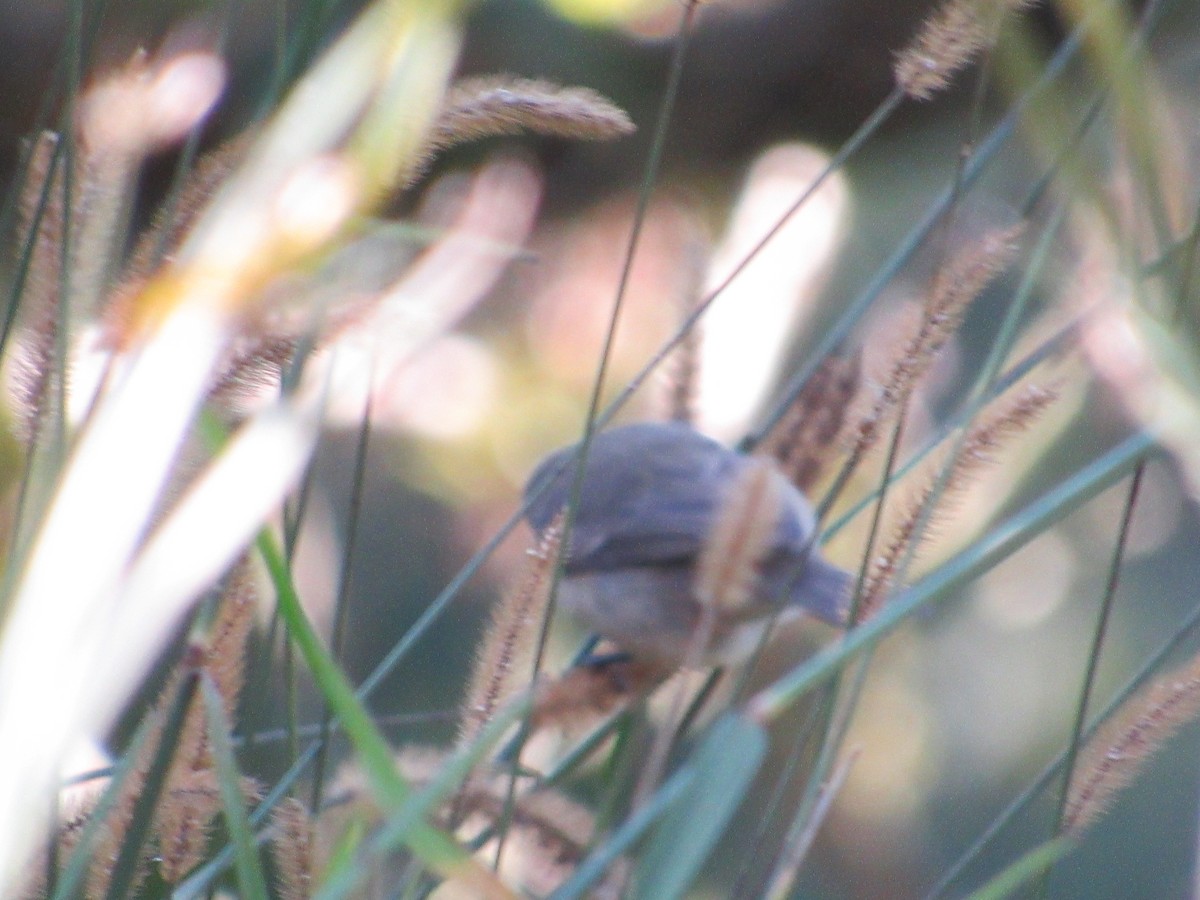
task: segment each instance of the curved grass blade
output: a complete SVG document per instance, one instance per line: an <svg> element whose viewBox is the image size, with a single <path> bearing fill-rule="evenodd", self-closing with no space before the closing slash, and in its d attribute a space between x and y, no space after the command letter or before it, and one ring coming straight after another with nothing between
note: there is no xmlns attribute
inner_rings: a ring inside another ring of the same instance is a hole
<svg viewBox="0 0 1200 900"><path fill-rule="evenodd" d="M276 589L280 614L323 696L354 748L376 799L385 811L399 810L411 799L412 791L394 765L391 749L359 699L345 674L322 645L303 610L290 579L285 560L276 540L268 533L259 536L258 546ZM508 897L512 894L492 873L481 867L447 834L427 824L410 827L404 838L405 845L432 870L446 878L463 882L488 897Z"/></svg>
<svg viewBox="0 0 1200 900"><path fill-rule="evenodd" d="M430 783L412 795L410 799L385 821L380 830L370 841L364 854L378 856L393 851L406 842L408 834L431 812L459 788L485 755L513 725L527 714L531 706L531 699L527 697L511 704L486 725L477 738L445 763ZM350 894L358 885L367 869L362 854L349 858L329 870L331 874L317 896L321 900L337 900Z"/></svg>
<svg viewBox="0 0 1200 900"><path fill-rule="evenodd" d="M998 874L987 884L968 896L968 900L1002 900L1015 894L1018 890L1049 870L1053 865L1072 851L1075 846L1074 842L1065 838L1058 838L1050 841L1028 852Z"/></svg>
<svg viewBox="0 0 1200 900"><path fill-rule="evenodd" d="M635 875L635 896L663 900L680 897L688 889L747 792L765 757L768 740L762 725L736 714L726 714L714 724L701 744L692 755L689 767L695 770L686 787L658 824L645 850L640 854Z"/></svg>

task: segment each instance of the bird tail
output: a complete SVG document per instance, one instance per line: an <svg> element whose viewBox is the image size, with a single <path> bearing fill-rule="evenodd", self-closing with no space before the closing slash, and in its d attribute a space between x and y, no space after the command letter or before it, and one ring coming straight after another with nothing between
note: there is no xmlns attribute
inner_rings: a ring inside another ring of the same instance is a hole
<svg viewBox="0 0 1200 900"><path fill-rule="evenodd" d="M853 576L848 572L826 561L814 551L808 560L798 580L791 590L791 602L802 607L811 614L831 624L843 626L847 623L853 582Z"/></svg>

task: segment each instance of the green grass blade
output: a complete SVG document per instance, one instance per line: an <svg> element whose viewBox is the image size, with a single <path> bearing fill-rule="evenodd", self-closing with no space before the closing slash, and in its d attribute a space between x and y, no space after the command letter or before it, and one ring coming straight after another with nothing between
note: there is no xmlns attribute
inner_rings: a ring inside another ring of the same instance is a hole
<svg viewBox="0 0 1200 900"><path fill-rule="evenodd" d="M576 898L589 896L589 889L601 879L610 866L648 831L654 824L692 785L696 774L693 768L689 767L677 772L660 787L647 803L633 813L611 838L591 853L575 871L569 879L551 894L549 900L572 900Z"/></svg>
<svg viewBox="0 0 1200 900"><path fill-rule="evenodd" d="M247 816L240 783L241 779L230 741L230 724L223 707L223 700L211 678L205 677L200 684L209 723L209 733L228 832L235 851L235 862L241 896L249 900L268 900L268 892L255 838Z"/></svg>
<svg viewBox="0 0 1200 900"><path fill-rule="evenodd" d="M663 900L682 896L706 861L733 814L741 803L765 756L768 744L766 733L760 725L735 714L729 714L718 720L692 756L691 765L696 771L677 800L659 822L645 850L640 856L635 875L635 896Z"/></svg>
<svg viewBox="0 0 1200 900"><path fill-rule="evenodd" d="M462 785L471 772L510 728L528 714L531 704L529 698L524 698L503 709L481 732L476 740L455 754L443 764L429 784L412 794L410 799L390 816L370 842L366 852L367 856L381 856L396 849L408 841L409 834L421 823L425 816L435 809ZM360 854L355 857L343 859L335 866L330 866L330 875L317 897L321 900L338 900L352 893L368 869L369 861Z"/></svg>
<svg viewBox="0 0 1200 900"><path fill-rule="evenodd" d="M278 544L271 535L263 533L257 543L277 592L280 614L323 696L356 751L361 766L376 799L385 811L399 810L412 797L412 791L395 767L390 746L379 731L345 675L321 643L302 609ZM424 824L410 828L404 838L408 848L430 868L447 878L460 878L485 891L487 896L505 896L509 893L492 874L478 866L450 836L431 826Z"/></svg>
<svg viewBox="0 0 1200 900"><path fill-rule="evenodd" d="M1012 895L1018 890L1038 877L1074 849L1075 843L1063 837L1048 842L1030 851L1000 872L986 885L969 895L968 900L1001 900Z"/></svg>

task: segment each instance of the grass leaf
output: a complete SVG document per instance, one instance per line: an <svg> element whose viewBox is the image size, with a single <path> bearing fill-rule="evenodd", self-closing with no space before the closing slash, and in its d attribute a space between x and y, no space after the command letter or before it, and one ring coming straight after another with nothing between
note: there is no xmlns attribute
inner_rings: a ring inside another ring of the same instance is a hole
<svg viewBox="0 0 1200 900"><path fill-rule="evenodd" d="M226 825L235 850L237 875L241 896L249 900L268 900L268 893L255 838L246 814L240 775L230 741L230 726L220 694L211 678L206 677L201 680L201 689L209 721L209 734L218 776L218 783L224 808Z"/></svg>
<svg viewBox="0 0 1200 900"><path fill-rule="evenodd" d="M689 887L723 833L726 825L742 801L765 756L768 743L766 733L759 724L735 714L729 714L717 721L694 752L688 765L695 769L685 788L660 821L639 859L635 876L636 896L664 900L681 896Z"/></svg>

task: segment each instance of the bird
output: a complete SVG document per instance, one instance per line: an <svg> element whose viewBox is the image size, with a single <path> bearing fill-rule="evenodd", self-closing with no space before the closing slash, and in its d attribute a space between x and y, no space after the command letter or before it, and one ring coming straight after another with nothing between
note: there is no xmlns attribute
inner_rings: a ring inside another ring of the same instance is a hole
<svg viewBox="0 0 1200 900"><path fill-rule="evenodd" d="M582 625L633 656L679 668L686 661L703 608L697 589L696 568L730 488L756 459L727 447L680 421L633 423L597 433L590 440L558 586L558 603ZM851 575L823 558L815 544L817 519L808 501L778 470L771 466L772 487L782 501L775 529L758 558L750 601L715 610L710 639L699 661L702 665L732 665L743 661L754 651L772 621L807 615L837 626L846 625ZM554 451L539 463L526 484L524 514L534 531L542 535L572 500L580 445Z"/></svg>

